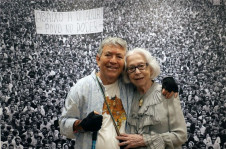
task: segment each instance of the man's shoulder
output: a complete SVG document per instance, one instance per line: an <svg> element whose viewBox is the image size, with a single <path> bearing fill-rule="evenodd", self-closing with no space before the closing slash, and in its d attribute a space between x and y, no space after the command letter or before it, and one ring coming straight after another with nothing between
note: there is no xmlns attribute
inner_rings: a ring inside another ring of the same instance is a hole
<svg viewBox="0 0 226 149"><path fill-rule="evenodd" d="M84 77L78 80L76 84L81 85L83 85L93 83L95 78L94 77L91 73L90 75Z"/></svg>
<svg viewBox="0 0 226 149"><path fill-rule="evenodd" d="M93 83L94 85L95 80L95 76L93 74L93 73L89 75L82 78L77 81L75 85L72 86L71 90L77 90L82 88L86 88L87 90L87 87L91 87L92 85Z"/></svg>

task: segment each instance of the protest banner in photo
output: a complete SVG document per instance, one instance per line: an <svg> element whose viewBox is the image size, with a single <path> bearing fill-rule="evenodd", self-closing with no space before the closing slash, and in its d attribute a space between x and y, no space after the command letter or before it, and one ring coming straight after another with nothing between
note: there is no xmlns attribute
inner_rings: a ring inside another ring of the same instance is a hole
<svg viewBox="0 0 226 149"><path fill-rule="evenodd" d="M100 8L69 12L60 12L44 11L34 10L35 16L36 30L37 34L47 34L64 35L85 34L95 33L102 32L103 30L103 7Z"/></svg>

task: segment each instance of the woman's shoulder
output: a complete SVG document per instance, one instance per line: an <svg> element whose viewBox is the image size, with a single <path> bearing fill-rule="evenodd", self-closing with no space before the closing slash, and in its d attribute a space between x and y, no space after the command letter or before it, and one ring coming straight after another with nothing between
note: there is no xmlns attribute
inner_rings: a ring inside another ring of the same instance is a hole
<svg viewBox="0 0 226 149"><path fill-rule="evenodd" d="M151 88L149 89L144 98L148 98L149 100L146 101L148 102L147 105L155 105L160 103L163 102L163 98L162 94L161 90L162 92L162 86L158 83L154 82Z"/></svg>
<svg viewBox="0 0 226 149"><path fill-rule="evenodd" d="M153 82L153 86L155 93L161 93L162 89L162 85L157 82Z"/></svg>

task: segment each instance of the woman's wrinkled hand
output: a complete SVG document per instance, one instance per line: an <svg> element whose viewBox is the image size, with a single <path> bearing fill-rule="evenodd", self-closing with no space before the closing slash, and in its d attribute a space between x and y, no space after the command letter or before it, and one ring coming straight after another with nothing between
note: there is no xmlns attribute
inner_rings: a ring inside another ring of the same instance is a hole
<svg viewBox="0 0 226 149"><path fill-rule="evenodd" d="M139 147L146 146L143 139L142 135L136 134L121 134L121 135L116 137L116 139L120 140L123 142L119 143L119 146L125 146L125 148L123 149L135 148Z"/></svg>

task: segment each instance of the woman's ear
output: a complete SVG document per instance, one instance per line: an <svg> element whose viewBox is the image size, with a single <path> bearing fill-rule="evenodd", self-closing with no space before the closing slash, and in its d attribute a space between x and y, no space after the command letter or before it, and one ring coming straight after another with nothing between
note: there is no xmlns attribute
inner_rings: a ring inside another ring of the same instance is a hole
<svg viewBox="0 0 226 149"><path fill-rule="evenodd" d="M153 79L153 68L150 66L149 65L150 71L150 78Z"/></svg>

